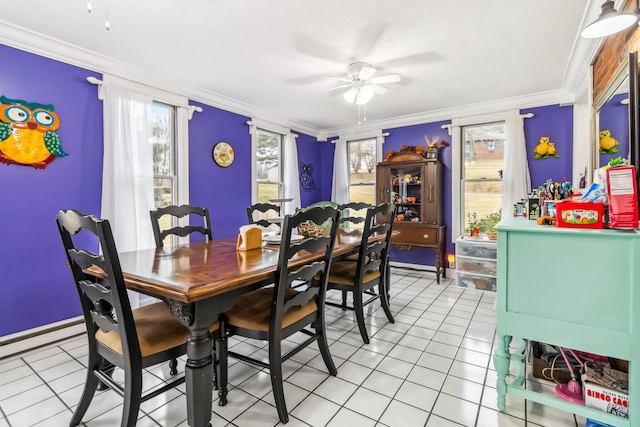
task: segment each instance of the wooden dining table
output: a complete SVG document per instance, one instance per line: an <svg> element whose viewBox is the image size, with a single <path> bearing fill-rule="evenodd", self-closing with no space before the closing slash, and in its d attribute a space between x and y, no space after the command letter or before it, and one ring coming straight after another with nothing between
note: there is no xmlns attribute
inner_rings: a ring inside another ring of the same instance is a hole
<svg viewBox="0 0 640 427"><path fill-rule="evenodd" d="M128 288L164 300L182 323L189 328L190 334L187 342L186 385L188 425L192 427L209 426L212 414L213 346L209 328L218 318L221 313L231 308L235 300L242 294L274 282L278 258L278 246L265 245L260 249L245 251L236 251L236 238L224 238L205 242L192 243L168 247L119 253L121 268ZM340 229L336 238L333 254L335 260L358 251L361 241L361 229ZM292 265L305 262L312 258L320 258L322 254L308 254L292 258Z"/></svg>

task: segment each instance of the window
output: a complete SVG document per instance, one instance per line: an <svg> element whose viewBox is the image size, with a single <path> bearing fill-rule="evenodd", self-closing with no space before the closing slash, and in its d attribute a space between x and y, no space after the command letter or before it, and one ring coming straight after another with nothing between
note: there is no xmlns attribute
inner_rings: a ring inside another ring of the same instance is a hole
<svg viewBox="0 0 640 427"><path fill-rule="evenodd" d="M376 165L378 160L377 151L377 138L370 138L366 139L349 141L347 145L348 155L349 177L349 202L363 202L375 205L376 172Z"/></svg>
<svg viewBox="0 0 640 427"><path fill-rule="evenodd" d="M278 199L283 197L282 145L283 139L283 135L278 133L268 131L258 128L257 131L257 141L255 153L255 169L257 185L257 202L266 203L273 199Z"/></svg>
<svg viewBox="0 0 640 427"><path fill-rule="evenodd" d="M151 141L153 145L154 198L156 208L163 207L177 203L177 179L176 152L175 111L175 107L165 104L154 102L152 108L152 134Z"/></svg>
<svg viewBox="0 0 640 427"><path fill-rule="evenodd" d="M461 166L461 187L462 203L461 210L463 214L461 219L463 231L468 229L470 220L481 221L486 218L501 211L502 203L502 176L505 138L506 134L506 127L504 121L484 124L465 126L461 127L463 148Z"/></svg>

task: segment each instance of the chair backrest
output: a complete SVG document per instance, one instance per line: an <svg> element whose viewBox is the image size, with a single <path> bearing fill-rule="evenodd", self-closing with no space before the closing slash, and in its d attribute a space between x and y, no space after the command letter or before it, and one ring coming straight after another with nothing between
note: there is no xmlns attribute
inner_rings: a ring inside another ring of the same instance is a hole
<svg viewBox="0 0 640 427"><path fill-rule="evenodd" d="M210 216L208 208L189 205L171 205L150 212L150 216L155 240L156 246L160 248L164 246L163 240L170 235L175 235L183 237L195 232L203 234L208 241L212 240L212 230ZM174 218L181 218L188 215L197 215L202 217L203 225L173 226ZM169 214L169 223L168 228L161 229L161 217Z"/></svg>
<svg viewBox="0 0 640 427"><path fill-rule="evenodd" d="M325 200L321 201L315 202L298 210L304 210L316 207L331 207L337 209L338 209L338 204L332 201ZM328 224L317 224L323 228L328 228L331 226L329 222L326 223Z"/></svg>
<svg viewBox="0 0 640 427"><path fill-rule="evenodd" d="M359 224L364 223L366 216L366 210L373 206L367 203L361 202L351 202L345 204L339 205L338 209L340 212L340 218L339 222L341 227L348 227L352 224Z"/></svg>
<svg viewBox="0 0 640 427"><path fill-rule="evenodd" d="M97 346L95 334L99 329L106 333L114 330L120 334L123 359L141 360L141 353L133 316L111 228L108 221L73 210L60 210L57 216L56 221L79 295L90 346ZM93 265L103 271L106 278L98 278L83 271ZM91 237L88 233L83 233L83 238L73 237L85 229L95 237ZM101 252L87 248L95 245L96 237ZM114 360L109 360L116 365L122 365ZM75 245L82 242L81 249Z"/></svg>
<svg viewBox="0 0 640 427"><path fill-rule="evenodd" d="M385 277L388 259L392 230L396 214L395 206L390 203L385 203L368 208L364 223L362 239L358 254L358 258L355 277L361 284L365 275L368 271L379 270L381 279ZM379 240L379 236L385 237Z"/></svg>
<svg viewBox="0 0 640 427"><path fill-rule="evenodd" d="M312 299L316 299L319 314L323 313L329 267L331 263L333 250L338 228L339 211L332 207L315 207L284 217L281 233L282 237L279 252L278 265L274 290L274 305L276 309L271 311L270 332L279 331L283 316L291 307L303 306ZM307 238L300 241L292 241L292 233L301 224L309 221L317 225L331 222L330 232L321 236ZM292 298L286 301L285 296L286 291L295 281L302 281L310 283L306 290L301 290ZM306 262L301 266L295 258L301 252L303 257L306 252L322 255L321 259Z"/></svg>
<svg viewBox="0 0 640 427"><path fill-rule="evenodd" d="M247 207L247 211L248 221L249 224L256 224L264 227L268 227L272 224L265 219L269 217L280 216L280 206L274 204L268 203L257 203ZM267 213L271 212L271 214Z"/></svg>

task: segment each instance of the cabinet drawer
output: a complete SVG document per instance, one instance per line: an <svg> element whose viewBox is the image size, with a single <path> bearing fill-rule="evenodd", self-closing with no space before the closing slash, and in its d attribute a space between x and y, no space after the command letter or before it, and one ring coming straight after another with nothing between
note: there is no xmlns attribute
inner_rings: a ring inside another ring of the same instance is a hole
<svg viewBox="0 0 640 427"><path fill-rule="evenodd" d="M472 257L493 259L497 258L497 243L493 241L481 239L464 239L460 238L455 241L457 256L467 256Z"/></svg>
<svg viewBox="0 0 640 427"><path fill-rule="evenodd" d="M458 286L473 289L479 289L483 290L496 291L496 277L477 275L469 273L465 273L457 272L457 278Z"/></svg>
<svg viewBox="0 0 640 427"><path fill-rule="evenodd" d="M456 269L461 272L480 273L478 274L497 275L497 260L491 260L467 257L463 256L458 256L456 262Z"/></svg>
<svg viewBox="0 0 640 427"><path fill-rule="evenodd" d="M392 237L392 244L409 245L432 245L434 246L438 244L438 229L415 227L394 227L394 232L397 232Z"/></svg>

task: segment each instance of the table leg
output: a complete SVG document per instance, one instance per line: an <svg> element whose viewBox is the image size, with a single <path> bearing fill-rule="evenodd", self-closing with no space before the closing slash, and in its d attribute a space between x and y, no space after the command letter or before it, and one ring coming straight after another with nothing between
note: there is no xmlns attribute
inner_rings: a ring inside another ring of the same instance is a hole
<svg viewBox="0 0 640 427"><path fill-rule="evenodd" d="M385 277L384 279L387 298L387 300L390 304L390 279L391 275L390 264L390 258L387 254L387 259L385 269Z"/></svg>
<svg viewBox="0 0 640 427"><path fill-rule="evenodd" d="M504 336L498 335L498 346L495 350L493 360L495 369L496 369L498 377L496 387L498 395L498 399L497 406L500 411L504 411L506 407L506 401L505 397L506 391L506 375L509 373L510 359L509 345L512 339L512 336Z"/></svg>
<svg viewBox="0 0 640 427"><path fill-rule="evenodd" d="M213 372L212 341L208 328L202 329L194 329L190 328L190 335L187 341L187 360L185 370L187 403L188 425L191 427L211 427L210 423L212 411L212 394Z"/></svg>

